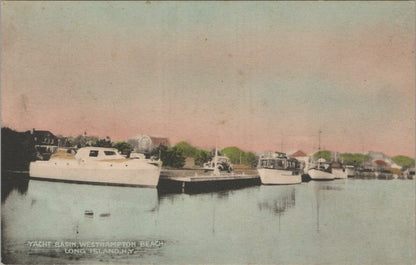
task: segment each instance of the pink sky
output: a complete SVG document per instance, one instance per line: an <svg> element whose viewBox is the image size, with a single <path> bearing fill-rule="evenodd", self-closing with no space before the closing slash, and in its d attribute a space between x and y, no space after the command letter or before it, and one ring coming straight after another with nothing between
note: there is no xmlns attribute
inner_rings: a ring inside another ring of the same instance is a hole
<svg viewBox="0 0 416 265"><path fill-rule="evenodd" d="M403 154L415 157L415 111L414 2L408 2L197 2L120 2L2 2L2 60L1 85L2 125L18 130L45 129L61 135L77 135L85 132L102 137L109 136L114 140L122 140L138 134L165 135L173 142L184 140L201 147L234 146L253 151L302 149L307 152L316 151L318 144L318 131L322 130L322 146L326 149L343 152L381 151L389 155Z"/></svg>

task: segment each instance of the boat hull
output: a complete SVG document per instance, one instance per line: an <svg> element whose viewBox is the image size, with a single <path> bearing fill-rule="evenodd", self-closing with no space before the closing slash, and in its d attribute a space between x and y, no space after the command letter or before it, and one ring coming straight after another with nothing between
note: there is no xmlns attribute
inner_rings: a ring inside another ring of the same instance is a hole
<svg viewBox="0 0 416 265"><path fill-rule="evenodd" d="M156 187L158 183L160 174L160 168L154 165L143 162L132 161L120 163L114 162L87 162L87 163L75 160L51 160L47 161L38 161L30 163L29 174L31 178L45 179L47 180L75 182L86 183L103 184L126 185L135 186Z"/></svg>
<svg viewBox="0 0 416 265"><path fill-rule="evenodd" d="M350 167L346 167L347 178L348 177L354 177L355 175L355 169Z"/></svg>
<svg viewBox="0 0 416 265"><path fill-rule="evenodd" d="M335 179L344 179L348 178L348 176L346 170L344 170L340 168L332 168L332 174L333 174Z"/></svg>
<svg viewBox="0 0 416 265"><path fill-rule="evenodd" d="M292 175L292 171L286 170L271 169L259 168L261 169L257 169L258 173L259 173L262 184L269 185L282 185L297 184L302 182L302 179L300 174L294 175Z"/></svg>
<svg viewBox="0 0 416 265"><path fill-rule="evenodd" d="M334 180L335 176L331 173L315 169L310 169L308 172L308 173L312 180Z"/></svg>

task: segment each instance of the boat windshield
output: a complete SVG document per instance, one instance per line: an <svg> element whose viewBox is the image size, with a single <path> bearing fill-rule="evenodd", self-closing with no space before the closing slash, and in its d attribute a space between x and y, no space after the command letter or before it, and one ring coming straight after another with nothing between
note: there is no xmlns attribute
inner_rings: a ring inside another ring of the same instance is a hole
<svg viewBox="0 0 416 265"><path fill-rule="evenodd" d="M292 169L296 168L296 161L292 160L284 159L261 159L259 165L260 168L279 169Z"/></svg>
<svg viewBox="0 0 416 265"><path fill-rule="evenodd" d="M80 148L75 156L76 159L83 159L96 160L117 159L121 159L125 158L123 157L118 153L116 149L107 149L97 147L97 148Z"/></svg>
<svg viewBox="0 0 416 265"><path fill-rule="evenodd" d="M99 151L97 150L91 150L89 154L89 157L98 157L98 155Z"/></svg>

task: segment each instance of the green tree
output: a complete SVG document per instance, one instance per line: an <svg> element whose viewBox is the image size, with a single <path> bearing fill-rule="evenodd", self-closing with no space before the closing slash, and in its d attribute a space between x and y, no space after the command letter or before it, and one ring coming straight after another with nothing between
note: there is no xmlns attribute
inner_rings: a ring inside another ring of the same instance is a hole
<svg viewBox="0 0 416 265"><path fill-rule="evenodd" d="M110 139L108 138L104 139L100 139L95 143L91 144L94 146L99 147L112 147L112 144Z"/></svg>
<svg viewBox="0 0 416 265"><path fill-rule="evenodd" d="M129 154L133 149L131 145L129 143L122 141L114 143L113 142L113 147L115 148L121 153L125 155Z"/></svg>
<svg viewBox="0 0 416 265"><path fill-rule="evenodd" d="M183 155L183 151L176 147L176 146L168 148L165 146L161 146L154 150L154 151L159 153L160 155L160 159L162 160L163 166L171 167L176 168L182 168L185 164L185 156Z"/></svg>
<svg viewBox="0 0 416 265"><path fill-rule="evenodd" d="M326 161L330 161L331 159L331 152L329 151L319 151L314 154L313 153L313 157L314 159L318 159L322 158L326 160Z"/></svg>
<svg viewBox="0 0 416 265"><path fill-rule="evenodd" d="M410 167L415 166L415 160L412 158L405 156L401 155L397 155L399 156L392 157L392 160L398 165L402 167Z"/></svg>
<svg viewBox="0 0 416 265"><path fill-rule="evenodd" d="M175 145L176 148L182 152L185 157L190 157L194 158L195 164L198 165L202 166L204 163L208 161L210 157L210 153L208 151L197 148L192 146L189 143L182 141Z"/></svg>
<svg viewBox="0 0 416 265"><path fill-rule="evenodd" d="M181 150L184 156L187 157L191 157L195 158L197 155L199 150L196 148L192 146L188 143L184 141L182 141L178 143L174 146L179 150Z"/></svg>
<svg viewBox="0 0 416 265"><path fill-rule="evenodd" d="M240 157L241 159L241 163L244 156L244 151L243 151L237 147L233 146L231 147L227 147L222 149L221 152L230 159L231 163L234 164L240 164Z"/></svg>
<svg viewBox="0 0 416 265"><path fill-rule="evenodd" d="M246 152L237 147L233 146L231 147L227 147L221 150L222 153L229 158L232 164L243 164L253 166L256 164L256 158L254 153L250 152Z"/></svg>
<svg viewBox="0 0 416 265"><path fill-rule="evenodd" d="M13 170L28 170L30 162L36 160L36 152L33 136L30 131L24 132L18 132L4 126L1 130L1 157L2 169Z"/></svg>
<svg viewBox="0 0 416 265"><path fill-rule="evenodd" d="M210 152L203 150L199 149L197 153L195 157L194 157L196 165L203 166L203 164L209 161L210 156Z"/></svg>
<svg viewBox="0 0 416 265"><path fill-rule="evenodd" d="M365 162L368 162L366 161L370 160L370 156L362 154L354 153L344 153L340 155L340 157L344 164L356 166L359 166Z"/></svg>
<svg viewBox="0 0 416 265"><path fill-rule="evenodd" d="M255 166L257 162L257 160L255 154L251 152L245 152L243 163L244 164L250 165L251 167L255 167Z"/></svg>

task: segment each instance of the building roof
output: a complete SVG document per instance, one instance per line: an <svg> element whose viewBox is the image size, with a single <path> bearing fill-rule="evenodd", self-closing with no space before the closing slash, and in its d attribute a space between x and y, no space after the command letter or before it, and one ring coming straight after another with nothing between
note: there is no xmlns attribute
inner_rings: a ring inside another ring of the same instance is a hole
<svg viewBox="0 0 416 265"><path fill-rule="evenodd" d="M151 139L153 144L158 146L159 145L163 145L168 146L170 142L169 143L169 138L165 137L160 137L150 136L150 140Z"/></svg>
<svg viewBox="0 0 416 265"><path fill-rule="evenodd" d="M307 154L301 150L296 150L298 151L288 153L288 156L291 158L299 157L303 157L307 156Z"/></svg>
<svg viewBox="0 0 416 265"><path fill-rule="evenodd" d="M33 130L33 135L36 136L51 137L57 138L56 137L53 133L49 132L51 131L43 130Z"/></svg>
<svg viewBox="0 0 416 265"><path fill-rule="evenodd" d="M332 168L342 168L342 165L340 163L336 162L332 162L331 164Z"/></svg>
<svg viewBox="0 0 416 265"><path fill-rule="evenodd" d="M387 166L388 165L385 161L381 160L375 160L374 163L378 166Z"/></svg>

